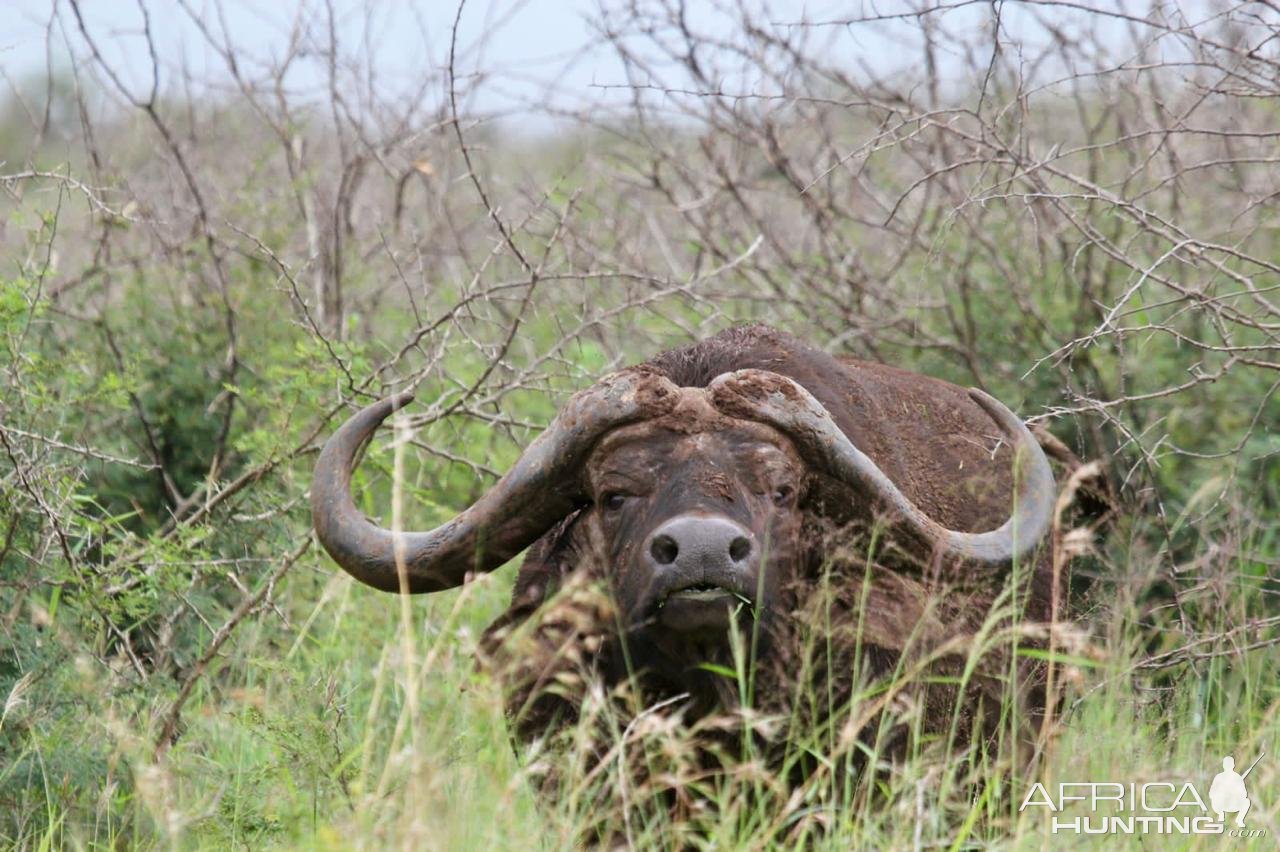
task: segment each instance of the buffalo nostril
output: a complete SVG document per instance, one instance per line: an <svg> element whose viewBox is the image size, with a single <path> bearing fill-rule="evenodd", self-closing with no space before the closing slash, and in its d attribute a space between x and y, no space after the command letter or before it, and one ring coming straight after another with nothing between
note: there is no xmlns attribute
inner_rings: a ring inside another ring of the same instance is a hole
<svg viewBox="0 0 1280 852"><path fill-rule="evenodd" d="M729 549L729 554L732 560L736 562L743 560L750 554L751 548L750 542L746 537L740 536L736 536L730 544Z"/></svg>
<svg viewBox="0 0 1280 852"><path fill-rule="evenodd" d="M654 537L651 543L650 550L651 555L659 564L668 565L674 562L679 552L678 544L671 536L663 534Z"/></svg>

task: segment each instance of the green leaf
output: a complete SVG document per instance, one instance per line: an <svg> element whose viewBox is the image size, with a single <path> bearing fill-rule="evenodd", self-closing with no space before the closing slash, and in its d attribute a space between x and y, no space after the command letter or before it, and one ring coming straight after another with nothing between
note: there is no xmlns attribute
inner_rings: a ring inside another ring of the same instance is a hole
<svg viewBox="0 0 1280 852"><path fill-rule="evenodd" d="M697 668L732 679L737 679L737 673L734 669L718 664L705 662L698 665Z"/></svg>

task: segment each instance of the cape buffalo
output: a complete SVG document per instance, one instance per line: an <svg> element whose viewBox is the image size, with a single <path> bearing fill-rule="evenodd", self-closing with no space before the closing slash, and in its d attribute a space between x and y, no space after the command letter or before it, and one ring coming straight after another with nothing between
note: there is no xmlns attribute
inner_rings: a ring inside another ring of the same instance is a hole
<svg viewBox="0 0 1280 852"><path fill-rule="evenodd" d="M318 457L311 506L318 538L337 563L360 581L380 590L428 593L459 586L474 572L489 572L527 549L509 608L490 629L483 644L508 689L508 708L519 738L539 738L574 720L579 698L563 683L566 671L610 685L625 681L639 686L639 707L660 704L693 720L742 700L722 669L733 662L731 633L751 633L756 703L820 725L861 679L900 672L904 658L920 659L941 647L963 663L966 637L978 631L998 600L1019 620L1044 620L1053 589L1042 543L1052 522L1056 485L1045 454L1020 419L988 394L885 365L833 356L766 326L749 326L728 331L610 375L575 396L497 484L461 514L432 531L395 533L370 522L356 509L349 492L353 460L381 421L412 398L403 393L362 409L335 433ZM1008 659L966 677L936 678L918 694L916 731L951 730L953 741L990 735L996 713L982 714L1008 696ZM826 708L788 709L799 673L825 680ZM821 664L806 664L800 642L826 624L826 646ZM1024 698L1039 685L1032 663L1014 690ZM1010 606L1006 581L1016 570L1026 578ZM830 591L819 605L817 587Z"/></svg>

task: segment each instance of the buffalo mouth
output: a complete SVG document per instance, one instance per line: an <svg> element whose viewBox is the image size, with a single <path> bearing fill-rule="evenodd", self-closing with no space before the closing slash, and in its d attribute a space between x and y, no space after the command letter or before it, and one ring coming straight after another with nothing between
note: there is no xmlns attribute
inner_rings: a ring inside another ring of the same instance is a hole
<svg viewBox="0 0 1280 852"><path fill-rule="evenodd" d="M676 579L655 592L649 609L650 619L666 628L682 632L723 631L736 619L754 617L756 588L748 577L727 577L714 579L700 578L688 580Z"/></svg>

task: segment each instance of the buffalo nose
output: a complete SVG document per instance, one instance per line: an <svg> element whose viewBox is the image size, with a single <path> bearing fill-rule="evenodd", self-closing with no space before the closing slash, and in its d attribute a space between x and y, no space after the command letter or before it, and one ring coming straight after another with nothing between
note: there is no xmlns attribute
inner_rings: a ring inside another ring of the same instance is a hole
<svg viewBox="0 0 1280 852"><path fill-rule="evenodd" d="M665 522L650 536L647 551L653 562L660 566L700 567L708 569L719 567L734 567L748 559L753 549L750 532L735 522L725 517L694 515L684 515Z"/></svg>

